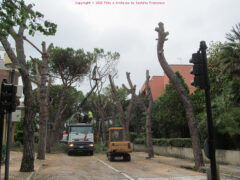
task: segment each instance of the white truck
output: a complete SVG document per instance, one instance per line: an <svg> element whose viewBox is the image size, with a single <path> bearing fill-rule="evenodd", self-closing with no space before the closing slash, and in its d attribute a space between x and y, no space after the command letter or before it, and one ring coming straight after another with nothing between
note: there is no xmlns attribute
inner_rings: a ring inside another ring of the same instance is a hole
<svg viewBox="0 0 240 180"><path fill-rule="evenodd" d="M84 123L79 123L75 124L71 124L67 127L67 131L65 135L63 135L63 140L62 138L61 142L66 142L68 145L68 155L72 155L73 152L87 152L91 155L93 155L94 151L94 141L93 126L92 124Z"/></svg>

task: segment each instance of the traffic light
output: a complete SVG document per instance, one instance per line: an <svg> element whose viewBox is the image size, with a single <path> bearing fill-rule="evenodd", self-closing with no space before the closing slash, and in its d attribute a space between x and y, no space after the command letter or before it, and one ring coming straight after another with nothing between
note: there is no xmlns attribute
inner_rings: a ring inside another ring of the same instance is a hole
<svg viewBox="0 0 240 180"><path fill-rule="evenodd" d="M191 85L201 89L205 89L206 85L205 81L205 77L203 61L202 53L199 50L197 53L193 53L192 56L192 60L191 58L190 63L193 63L193 69L189 72L194 75L194 79L191 83Z"/></svg>
<svg viewBox="0 0 240 180"><path fill-rule="evenodd" d="M14 112L16 109L17 102L16 101L17 86L16 86L12 84L7 83L6 80L3 80L1 88L1 102L3 109L4 109L8 112Z"/></svg>

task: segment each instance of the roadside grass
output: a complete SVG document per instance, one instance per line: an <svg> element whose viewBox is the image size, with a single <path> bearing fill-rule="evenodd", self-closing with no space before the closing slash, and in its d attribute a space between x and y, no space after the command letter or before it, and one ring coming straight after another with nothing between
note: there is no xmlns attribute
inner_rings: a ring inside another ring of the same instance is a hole
<svg viewBox="0 0 240 180"><path fill-rule="evenodd" d="M68 152L68 148L67 144L59 143L55 144L52 148L51 146L51 152L49 153L53 154L62 153L67 153Z"/></svg>
<svg viewBox="0 0 240 180"><path fill-rule="evenodd" d="M108 148L107 144L98 143L94 145L95 151L95 153L102 154L107 153Z"/></svg>
<svg viewBox="0 0 240 180"><path fill-rule="evenodd" d="M23 144L20 143L22 142L16 141L18 142L11 143L10 150L13 151L22 152L23 150Z"/></svg>

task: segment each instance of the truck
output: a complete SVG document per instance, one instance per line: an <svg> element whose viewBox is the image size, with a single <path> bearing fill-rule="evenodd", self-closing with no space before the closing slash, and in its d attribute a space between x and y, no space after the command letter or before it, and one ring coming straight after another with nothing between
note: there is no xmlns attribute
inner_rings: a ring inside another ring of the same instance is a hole
<svg viewBox="0 0 240 180"><path fill-rule="evenodd" d="M91 155L93 155L94 151L94 142L93 125L88 123L78 123L74 124L70 124L67 126L67 130L63 135L63 139L60 141L67 143L68 147L68 155L72 155L75 152L86 152L90 154Z"/></svg>

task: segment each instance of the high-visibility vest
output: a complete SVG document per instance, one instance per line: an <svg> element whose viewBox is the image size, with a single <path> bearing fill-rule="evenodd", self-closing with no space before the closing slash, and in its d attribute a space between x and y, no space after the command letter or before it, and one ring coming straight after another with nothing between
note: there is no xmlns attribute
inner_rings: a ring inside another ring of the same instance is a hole
<svg viewBox="0 0 240 180"><path fill-rule="evenodd" d="M88 116L89 114L89 118L93 118L93 115L91 111L89 111Z"/></svg>

